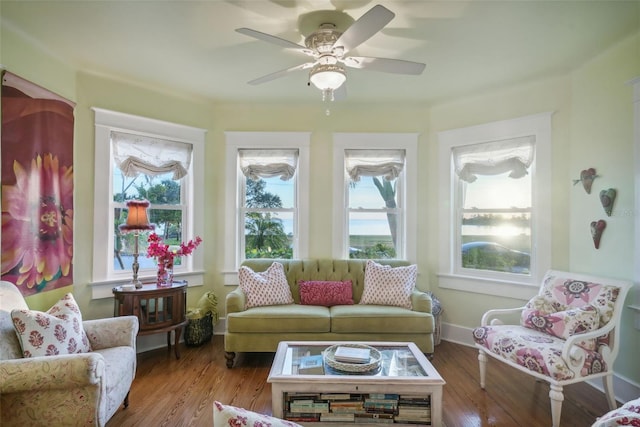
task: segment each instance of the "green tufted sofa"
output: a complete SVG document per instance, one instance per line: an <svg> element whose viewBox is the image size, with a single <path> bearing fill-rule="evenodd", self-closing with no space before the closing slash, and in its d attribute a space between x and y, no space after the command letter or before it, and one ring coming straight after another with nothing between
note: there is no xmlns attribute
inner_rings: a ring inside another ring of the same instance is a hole
<svg viewBox="0 0 640 427"><path fill-rule="evenodd" d="M226 296L226 327L224 341L227 367L232 368L236 352L275 352L280 341L393 341L414 342L425 354L432 354L434 347L433 337L435 322L432 313L432 299L424 292L415 289L412 296L412 309L391 306L369 305L358 305L363 291L366 260L307 259L303 260L276 260L283 264L295 304L245 308L245 296L239 286ZM311 280L352 281L354 305L342 305L330 307L307 305L301 305L298 286L298 280ZM247 260L242 264L257 272L265 271L275 260L265 259ZM394 267L410 265L407 261L391 260L376 260L376 262Z"/></svg>

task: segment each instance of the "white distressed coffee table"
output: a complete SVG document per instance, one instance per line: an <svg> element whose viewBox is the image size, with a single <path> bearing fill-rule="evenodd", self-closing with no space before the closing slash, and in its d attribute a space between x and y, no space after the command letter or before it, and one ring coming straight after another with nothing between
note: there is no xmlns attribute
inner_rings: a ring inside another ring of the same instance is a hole
<svg viewBox="0 0 640 427"><path fill-rule="evenodd" d="M281 342L278 347L268 379L272 386L272 410L274 416L291 420L303 425L316 426L324 425L365 424L395 423L394 425L430 425L438 427L442 425L442 398L445 381L415 344L406 342L351 342L347 343L325 342ZM298 371L301 361L305 364L315 356L326 354L326 348L340 344L359 346L366 345L374 348L380 357L379 368L365 372L354 372L349 366L347 371L335 369L335 362L328 364L326 358L320 373L303 374Z"/></svg>

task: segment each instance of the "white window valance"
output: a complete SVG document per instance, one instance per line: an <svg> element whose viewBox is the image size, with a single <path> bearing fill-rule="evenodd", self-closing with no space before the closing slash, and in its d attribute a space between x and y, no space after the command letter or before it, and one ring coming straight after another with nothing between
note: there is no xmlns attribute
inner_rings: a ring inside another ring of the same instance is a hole
<svg viewBox="0 0 640 427"><path fill-rule="evenodd" d="M395 150L357 149L353 150L349 149L345 151L345 166L347 173L354 182L359 182L361 177L366 176L374 177L381 176L388 180L392 180L398 177L404 168L405 160L405 150Z"/></svg>
<svg viewBox="0 0 640 427"><path fill-rule="evenodd" d="M238 152L240 168L245 177L256 181L262 178L269 178L279 176L281 180L286 181L291 179L295 174L298 161L298 150L278 149L240 149Z"/></svg>
<svg viewBox="0 0 640 427"><path fill-rule="evenodd" d="M154 176L172 172L174 181L180 179L187 175L191 163L193 146L191 144L146 136L129 134L121 132L111 132L114 159L118 168L128 177L134 177L141 173Z"/></svg>
<svg viewBox="0 0 640 427"><path fill-rule="evenodd" d="M453 152L453 157L455 172L461 180L471 183L477 179L477 175L495 175L510 172L509 176L513 178L520 178L526 176L534 158L535 136L526 136L512 139L454 147Z"/></svg>

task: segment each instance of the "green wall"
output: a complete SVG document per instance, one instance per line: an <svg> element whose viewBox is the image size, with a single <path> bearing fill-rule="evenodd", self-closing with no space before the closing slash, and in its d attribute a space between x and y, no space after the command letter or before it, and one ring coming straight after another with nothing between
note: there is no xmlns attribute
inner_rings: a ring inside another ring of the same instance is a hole
<svg viewBox="0 0 640 427"><path fill-rule="evenodd" d="M639 254L634 254L634 229L635 213L634 181L635 177L634 158L632 87L625 83L640 75L640 35L636 34L604 52L573 72L571 78L570 160L568 164L573 179L577 178L582 169L594 167L600 177L594 180L590 196L577 186L570 189L570 207L569 226L570 230L569 265L572 271L582 271L625 279L633 279L634 263ZM626 308L623 312L620 354L616 360L615 371L640 384L640 364L636 361L640 349L640 330L634 328L634 317L640 315ZM611 218L605 214L599 200L600 190L611 188L618 190ZM598 251L594 247L589 228L590 221L605 219L607 223ZM634 291L627 299L627 305L637 300ZM571 186L569 180L561 183L565 186Z"/></svg>
<svg viewBox="0 0 640 427"><path fill-rule="evenodd" d="M224 243L224 131L311 131L311 211L310 256L327 257L331 255L332 202L331 192L333 176L331 136L332 132L419 132L419 182L418 261L422 286L432 289L444 304L443 321L463 330L475 327L486 309L521 305L522 301L466 293L438 288L437 272L439 252L437 238L437 132L446 130L553 110L552 153L552 226L553 267L613 276L625 279L633 279L633 159L631 89L624 82L640 74L640 33L625 40L585 64L578 64L572 73L473 95L440 105L382 105L334 104L328 117L321 102L305 104L222 104L192 96L77 71L3 27L1 33L0 63L8 70L76 101L75 168L75 223L74 292L86 319L112 316L112 299L91 300L90 280L92 262L94 159L93 114L90 107L98 107L207 129L206 144L205 200L206 224L204 232L205 287L189 289L188 303L192 305L203 292L214 289L221 303L230 288L222 285ZM620 194L600 249L594 250L586 223L603 215L595 194L588 195L571 183L585 167L595 167L602 175L593 186L598 192L603 186L617 188ZM623 334L624 350L638 352L640 331L633 328L633 314L625 309ZM616 365L617 373L635 383L640 383L640 368L624 353ZM64 290L32 296L28 301L33 309L47 309Z"/></svg>

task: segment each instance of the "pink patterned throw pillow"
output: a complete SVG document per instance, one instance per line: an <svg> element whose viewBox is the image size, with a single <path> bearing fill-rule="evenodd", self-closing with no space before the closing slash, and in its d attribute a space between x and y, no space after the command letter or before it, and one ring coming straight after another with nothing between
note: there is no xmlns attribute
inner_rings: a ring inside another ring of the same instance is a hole
<svg viewBox="0 0 640 427"><path fill-rule="evenodd" d="M383 305L397 306L412 309L411 295L415 287L417 276L417 265L413 265L393 268L391 266L379 264L371 260L368 260L365 267L364 288L360 304Z"/></svg>
<svg viewBox="0 0 640 427"><path fill-rule="evenodd" d="M571 336L591 331L597 329L599 324L599 312L594 306L588 305L583 307L573 308L567 310L548 313L535 309L523 309L521 321L522 325L528 328L540 331L563 339L567 339ZM576 344L588 350L595 350L596 343L594 339L588 339Z"/></svg>
<svg viewBox="0 0 640 427"><path fill-rule="evenodd" d="M242 426L253 427L303 427L298 424L290 421L283 420L270 416L250 411L246 409L236 407L229 405L224 405L217 401L214 401L213 408L213 425L217 427L238 427Z"/></svg>
<svg viewBox="0 0 640 427"><path fill-rule="evenodd" d="M78 306L72 294L68 293L46 312L42 312L30 310L13 310L11 314L13 323L19 339L25 358L43 356L83 353L91 351L90 344L82 325L82 317Z"/></svg>
<svg viewBox="0 0 640 427"><path fill-rule="evenodd" d="M293 304L294 302L289 285L286 278L283 265L277 262L273 262L269 268L263 272L255 272L250 268L246 266L239 267L239 286L246 296L246 308L275 305Z"/></svg>
<svg viewBox="0 0 640 427"><path fill-rule="evenodd" d="M299 281L300 299L302 305L314 305L330 307L336 305L350 305L354 304L352 293L352 280L342 281L303 281Z"/></svg>

